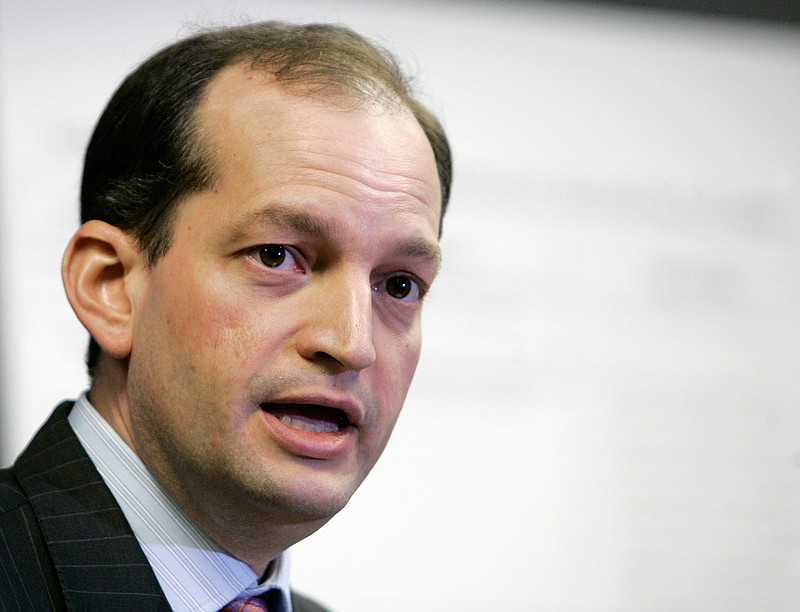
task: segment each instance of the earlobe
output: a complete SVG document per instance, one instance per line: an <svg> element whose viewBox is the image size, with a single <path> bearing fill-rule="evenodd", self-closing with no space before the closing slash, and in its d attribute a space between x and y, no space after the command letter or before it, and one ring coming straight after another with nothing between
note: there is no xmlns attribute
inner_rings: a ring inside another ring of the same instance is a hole
<svg viewBox="0 0 800 612"><path fill-rule="evenodd" d="M67 247L62 264L62 279L67 297L78 318L106 354L117 359L126 359L131 352L133 315L134 309L132 276L141 268L143 258L130 236L118 228L101 221L94 220L81 225Z"/></svg>

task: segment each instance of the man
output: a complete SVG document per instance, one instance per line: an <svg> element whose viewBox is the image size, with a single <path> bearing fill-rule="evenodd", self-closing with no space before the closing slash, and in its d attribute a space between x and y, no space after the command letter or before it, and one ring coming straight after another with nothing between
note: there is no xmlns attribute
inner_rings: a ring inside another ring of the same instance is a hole
<svg viewBox="0 0 800 612"><path fill-rule="evenodd" d="M207 32L173 45L148 60L121 85L101 117L87 150L81 194L83 223L67 247L62 268L65 291L76 314L91 335L88 363L92 381L87 395L59 406L14 465L0 476L0 610L217 610L236 599L258 598L273 611L322 609L289 591L286 549L320 528L344 506L382 453L403 402L420 354L420 305L440 266L438 240L450 185L450 151L440 124L411 95L391 58L344 27L264 23Z"/></svg>

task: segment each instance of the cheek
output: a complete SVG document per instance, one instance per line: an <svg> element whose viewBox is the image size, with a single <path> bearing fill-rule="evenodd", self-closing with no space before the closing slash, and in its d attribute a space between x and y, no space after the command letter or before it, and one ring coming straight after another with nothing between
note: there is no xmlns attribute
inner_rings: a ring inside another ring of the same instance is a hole
<svg viewBox="0 0 800 612"><path fill-rule="evenodd" d="M169 329L169 335L185 355L209 360L209 366L215 363L227 368L226 359L240 359L248 340L253 334L253 322L248 309L243 307L230 292L217 291L205 284L183 285L184 292L166 304L164 320Z"/></svg>
<svg viewBox="0 0 800 612"><path fill-rule="evenodd" d="M209 299L208 293L201 294L198 287L192 287L185 283L181 287L173 286L171 290L152 294L160 296L160 301L147 304L137 334L131 365L136 377L137 393L148 399L148 403L164 407L163 415L151 417L175 422L161 424L165 427L181 427L190 438L205 428L222 427L223 411L219 408L234 404L231 394L241 387L244 334L240 309L235 304Z"/></svg>
<svg viewBox="0 0 800 612"><path fill-rule="evenodd" d="M373 382L377 391L375 397L379 411L377 427L373 429L375 435L370 437L370 442L365 444L366 462L372 465L377 461L387 444L401 411L418 362L420 351L419 341L411 341L397 345L397 338L392 338L393 345L390 352L384 351L375 366L375 376Z"/></svg>
<svg viewBox="0 0 800 612"><path fill-rule="evenodd" d="M411 333L400 336L393 334L387 334L381 337L376 337L376 347L379 357L376 364L378 375L377 383L383 394L381 403L390 414L390 419L396 419L404 401L419 360L421 345L418 329L414 329Z"/></svg>

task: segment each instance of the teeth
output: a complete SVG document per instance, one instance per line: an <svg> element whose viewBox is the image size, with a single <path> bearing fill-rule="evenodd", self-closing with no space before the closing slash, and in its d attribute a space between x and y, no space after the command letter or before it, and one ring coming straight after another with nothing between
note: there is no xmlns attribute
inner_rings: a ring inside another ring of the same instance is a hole
<svg viewBox="0 0 800 612"><path fill-rule="evenodd" d="M338 426L335 424L322 421L317 421L312 423L302 420L293 418L287 415L279 417L282 422L289 427L300 430L316 433L329 433L338 431Z"/></svg>

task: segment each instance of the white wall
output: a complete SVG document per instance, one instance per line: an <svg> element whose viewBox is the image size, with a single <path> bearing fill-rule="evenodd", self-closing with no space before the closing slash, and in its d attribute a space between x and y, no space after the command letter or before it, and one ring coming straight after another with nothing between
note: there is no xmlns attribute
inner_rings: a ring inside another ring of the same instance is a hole
<svg viewBox="0 0 800 612"><path fill-rule="evenodd" d="M63 299L57 274L61 252L76 224L81 152L101 107L124 74L158 46L187 31L183 24L275 17L305 20L339 20L384 41L419 69L421 85L450 130L456 156L456 185L444 236L445 268L426 311L426 345L418 376L393 441L375 471L344 512L295 550L295 583L341 611L614 610L795 610L800 608L800 147L800 37L797 30L543 4L266 1L0 1L0 277L2 281L2 438L4 463L12 459L55 403L78 393L86 381L82 364L85 336Z"/></svg>

